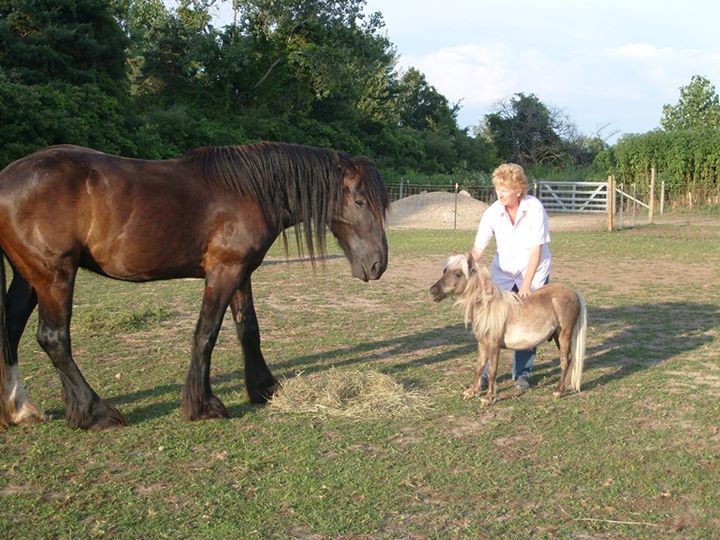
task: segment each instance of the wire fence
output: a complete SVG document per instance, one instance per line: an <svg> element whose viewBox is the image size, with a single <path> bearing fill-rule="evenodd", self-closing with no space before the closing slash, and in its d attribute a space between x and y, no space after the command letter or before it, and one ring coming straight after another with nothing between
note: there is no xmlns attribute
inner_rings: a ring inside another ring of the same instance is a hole
<svg viewBox="0 0 720 540"><path fill-rule="evenodd" d="M441 185L433 184L416 184L402 181L398 183L385 183L391 202L413 195L429 192L443 192L454 193L457 191L466 191L474 198L484 202L490 204L496 200L495 189L491 186L469 186L461 187L456 184Z"/></svg>

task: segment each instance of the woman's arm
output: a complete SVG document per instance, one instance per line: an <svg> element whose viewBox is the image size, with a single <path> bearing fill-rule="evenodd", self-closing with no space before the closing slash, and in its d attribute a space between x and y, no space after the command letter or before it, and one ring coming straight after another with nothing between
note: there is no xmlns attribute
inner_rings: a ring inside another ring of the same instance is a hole
<svg viewBox="0 0 720 540"><path fill-rule="evenodd" d="M541 251L542 245L538 245L531 248L526 271L522 284L518 292L519 297L523 297L528 296L531 292L532 283L536 272L540 262Z"/></svg>
<svg viewBox="0 0 720 540"><path fill-rule="evenodd" d="M484 249L480 249L474 246L473 246L471 250L471 254L474 260L474 261L479 262L482 258L482 254L483 256Z"/></svg>

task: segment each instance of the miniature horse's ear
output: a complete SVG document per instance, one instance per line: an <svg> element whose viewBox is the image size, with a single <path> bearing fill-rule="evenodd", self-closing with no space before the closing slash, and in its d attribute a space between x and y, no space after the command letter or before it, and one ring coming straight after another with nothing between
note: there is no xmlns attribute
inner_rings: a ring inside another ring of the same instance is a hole
<svg viewBox="0 0 720 540"><path fill-rule="evenodd" d="M474 272L476 271L476 264L477 264L472 255L472 253L468 253L467 257L468 275L470 275Z"/></svg>
<svg viewBox="0 0 720 540"><path fill-rule="evenodd" d="M482 267L479 271L479 276L481 284L481 287L483 294L491 294L493 289L492 279L489 271L486 267Z"/></svg>

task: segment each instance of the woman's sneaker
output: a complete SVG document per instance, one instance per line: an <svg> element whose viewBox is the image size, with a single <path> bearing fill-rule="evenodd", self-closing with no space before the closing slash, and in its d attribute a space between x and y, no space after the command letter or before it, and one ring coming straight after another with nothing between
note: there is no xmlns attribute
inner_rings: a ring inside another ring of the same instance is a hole
<svg viewBox="0 0 720 540"><path fill-rule="evenodd" d="M529 376L521 376L516 379L514 384L514 388L517 394L523 393L530 389Z"/></svg>

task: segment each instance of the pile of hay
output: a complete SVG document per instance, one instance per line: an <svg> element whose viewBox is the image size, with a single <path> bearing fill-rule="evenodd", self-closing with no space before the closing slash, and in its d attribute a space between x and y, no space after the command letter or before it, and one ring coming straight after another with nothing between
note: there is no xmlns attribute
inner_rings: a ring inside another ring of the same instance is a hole
<svg viewBox="0 0 720 540"><path fill-rule="evenodd" d="M273 396L269 403L271 410L278 413L306 413L325 416L338 416L350 418L377 418L418 413L429 408L429 399L416 391L410 390L395 381L389 376L376 371L339 370L333 369L306 375L301 372L294 377L283 381L280 388Z"/></svg>

